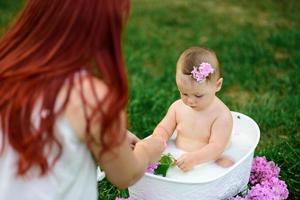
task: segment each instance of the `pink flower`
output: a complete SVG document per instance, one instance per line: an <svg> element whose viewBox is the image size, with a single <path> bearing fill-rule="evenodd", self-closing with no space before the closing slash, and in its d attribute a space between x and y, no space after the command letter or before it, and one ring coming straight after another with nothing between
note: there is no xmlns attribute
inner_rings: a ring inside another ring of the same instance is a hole
<svg viewBox="0 0 300 200"><path fill-rule="evenodd" d="M200 83L204 81L208 76L214 72L214 68L211 65L211 64L203 62L204 63L201 63L198 67L194 66L192 71L191 72L192 76L196 81Z"/></svg>
<svg viewBox="0 0 300 200"><path fill-rule="evenodd" d="M271 179L264 181L260 184L272 191L274 195L280 199L280 200L287 199L289 193L287 187L287 186L284 181L280 180L276 177L272 177Z"/></svg>
<svg viewBox="0 0 300 200"><path fill-rule="evenodd" d="M254 186L253 186L245 198L247 200L280 200L269 188L259 184L258 184Z"/></svg>
<svg viewBox="0 0 300 200"><path fill-rule="evenodd" d="M114 200L131 200L131 198L129 196L128 198L116 197L116 199Z"/></svg>
<svg viewBox="0 0 300 200"><path fill-rule="evenodd" d="M257 183L261 183L264 181L268 180L273 177L278 177L279 175L280 170L279 167L277 167L273 161L270 161L268 162L265 157L257 157L253 160L250 178L250 184L253 186L257 184Z"/></svg>
<svg viewBox="0 0 300 200"><path fill-rule="evenodd" d="M214 72L214 70L210 64L208 63L201 63L199 69L204 76L207 77L209 74Z"/></svg>
<svg viewBox="0 0 300 200"><path fill-rule="evenodd" d="M280 169L273 161L269 161L264 157L257 157L253 160L250 178L250 189L247 194L244 198L239 196L229 199L232 200L284 200L288 198L289 193L285 182L279 179L279 175Z"/></svg>
<svg viewBox="0 0 300 200"><path fill-rule="evenodd" d="M147 169L146 172L150 173L154 173L155 169L157 169L157 168L159 164L160 163L152 163L154 164L150 164Z"/></svg>
<svg viewBox="0 0 300 200"><path fill-rule="evenodd" d="M252 187L246 197L246 200L283 200L287 199L288 195L288 190L286 185L285 182L280 180L276 177L272 177L271 179L266 181L262 182L262 184L258 184Z"/></svg>

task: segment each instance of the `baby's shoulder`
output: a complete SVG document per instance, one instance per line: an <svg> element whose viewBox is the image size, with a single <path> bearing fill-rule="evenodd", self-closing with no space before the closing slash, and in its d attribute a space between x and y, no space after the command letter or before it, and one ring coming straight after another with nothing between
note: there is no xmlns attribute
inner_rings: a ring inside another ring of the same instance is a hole
<svg viewBox="0 0 300 200"><path fill-rule="evenodd" d="M232 115L230 110L219 98L218 104L217 102L216 110L215 110L217 114L217 118L225 120L232 120Z"/></svg>
<svg viewBox="0 0 300 200"><path fill-rule="evenodd" d="M229 109L225 104L221 104L218 108L215 120L214 120L212 125L217 129L215 130L223 130L220 132L225 132L229 134L230 134L232 129L233 123L233 118L231 113Z"/></svg>
<svg viewBox="0 0 300 200"><path fill-rule="evenodd" d="M169 110L174 110L175 111L182 107L183 105L183 103L181 99L179 99L175 101L170 105Z"/></svg>

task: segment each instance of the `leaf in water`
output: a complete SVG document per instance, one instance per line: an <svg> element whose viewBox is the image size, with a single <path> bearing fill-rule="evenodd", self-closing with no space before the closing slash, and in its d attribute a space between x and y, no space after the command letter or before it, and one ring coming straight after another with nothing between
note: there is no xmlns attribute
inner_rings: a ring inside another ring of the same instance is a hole
<svg viewBox="0 0 300 200"><path fill-rule="evenodd" d="M175 165L175 159L169 152L168 154L164 154L161 158L159 162L159 164L157 168L155 169L154 174L158 175L162 175L164 177L166 176L167 172L170 167Z"/></svg>

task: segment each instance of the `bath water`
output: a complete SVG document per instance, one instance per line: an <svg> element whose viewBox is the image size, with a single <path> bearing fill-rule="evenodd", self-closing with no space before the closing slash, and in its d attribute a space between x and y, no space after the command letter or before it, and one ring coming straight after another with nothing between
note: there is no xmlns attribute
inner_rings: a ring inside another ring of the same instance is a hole
<svg viewBox="0 0 300 200"><path fill-rule="evenodd" d="M216 164L213 161L202 164L195 166L193 170L186 172L181 171L177 166L171 167L168 171L166 178L171 180L189 183L193 183L195 182L199 183L204 182L209 182L214 180L217 178L223 176L227 172L236 166L239 162L249 151L253 147L253 142L248 134L243 134L242 132L238 132L234 131L232 135L230 147L221 154L225 155L231 158L235 163L234 165L228 168L224 168ZM164 153L171 153L176 159L180 156L185 153L185 152L177 148L176 149L174 137L168 141L168 146ZM236 130L239 131L241 130Z"/></svg>

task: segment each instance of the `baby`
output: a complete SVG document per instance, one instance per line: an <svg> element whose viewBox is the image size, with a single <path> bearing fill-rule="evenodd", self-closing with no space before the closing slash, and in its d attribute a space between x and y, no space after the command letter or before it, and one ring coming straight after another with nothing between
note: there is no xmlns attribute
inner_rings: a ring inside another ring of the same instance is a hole
<svg viewBox="0 0 300 200"><path fill-rule="evenodd" d="M160 137L166 141L171 137L176 129L177 135L175 143L177 147L187 152L177 159L176 164L182 171L190 171L195 165L214 160L219 165L223 167L228 167L234 164L231 159L221 155L225 149L229 146L232 131L233 121L231 113L227 106L215 95L221 88L223 80L218 60L214 52L205 48L193 47L184 51L177 62L176 71L176 82L181 98L173 103L169 108L166 115L157 126L153 133L153 137Z"/></svg>

